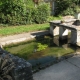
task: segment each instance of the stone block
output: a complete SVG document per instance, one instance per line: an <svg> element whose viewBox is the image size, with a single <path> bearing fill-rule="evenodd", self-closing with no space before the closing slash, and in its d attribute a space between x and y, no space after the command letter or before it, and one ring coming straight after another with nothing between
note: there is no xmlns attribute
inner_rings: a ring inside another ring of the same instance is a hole
<svg viewBox="0 0 80 80"><path fill-rule="evenodd" d="M32 74L33 76L32 71L32 65L30 63L23 59L16 56L14 56L11 54L1 49L0 50L0 55L3 57L7 55L8 53L9 57L10 58L11 58L14 63L14 67L16 67L14 69L10 71L11 77L12 75L13 80L33 80L33 78Z"/></svg>

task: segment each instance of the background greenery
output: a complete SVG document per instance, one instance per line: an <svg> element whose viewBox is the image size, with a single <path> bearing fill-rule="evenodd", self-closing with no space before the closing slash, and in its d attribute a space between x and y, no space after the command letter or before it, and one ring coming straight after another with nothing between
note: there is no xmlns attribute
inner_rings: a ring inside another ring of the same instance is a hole
<svg viewBox="0 0 80 80"><path fill-rule="evenodd" d="M27 25L29 24L25 25L21 25L13 26L14 25L10 26L6 24L7 25L3 24L0 24L0 36L4 36L17 34L27 32L37 31L44 30L49 30L49 23L46 23L42 24L35 24ZM48 22L52 20L55 20L58 19L56 20L61 19L63 18L61 16L55 17L53 17L49 16L47 20Z"/></svg>
<svg viewBox="0 0 80 80"><path fill-rule="evenodd" d="M42 3L44 4L41 4L36 7L34 5L33 0L0 0L0 23L7 24L15 25L24 24L38 23L42 23L46 22L48 17L50 13L49 10L50 12L48 4Z"/></svg>
<svg viewBox="0 0 80 80"><path fill-rule="evenodd" d="M73 15L76 11L77 8L79 9L80 8L80 0L57 0L55 1L56 3L55 15ZM76 8L76 7L78 7Z"/></svg>
<svg viewBox="0 0 80 80"><path fill-rule="evenodd" d="M49 28L49 23L45 23L43 24L39 24L29 25L25 25L15 26L5 27L1 27L0 30L0 36L4 36L17 34L27 32L37 31L44 30L48 30Z"/></svg>
<svg viewBox="0 0 80 80"><path fill-rule="evenodd" d="M39 0L39 1L39 3L39 4L35 6L34 2L32 1L34 0L0 0L0 23L3 24L18 25L29 24L38 23L38 24L42 23L47 22L47 21L49 17L51 12L50 11L50 5L49 3L41 2L40 1L42 1L43 0ZM61 15L73 15L76 11L78 7L79 10L80 4L80 0L55 0L56 3L55 6L56 4L55 9L55 14L56 16Z"/></svg>

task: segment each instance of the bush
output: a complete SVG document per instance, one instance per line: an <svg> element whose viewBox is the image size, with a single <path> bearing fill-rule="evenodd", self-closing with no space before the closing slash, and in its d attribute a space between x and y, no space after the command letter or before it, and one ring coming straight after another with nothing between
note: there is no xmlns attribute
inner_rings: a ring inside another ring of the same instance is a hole
<svg viewBox="0 0 80 80"><path fill-rule="evenodd" d="M25 1L25 2L22 0L6 0L5 2L1 0L2 4L0 4L0 13L1 11L0 15L1 13L0 17L1 21L0 19L0 23L6 24L17 25L22 24L26 24L26 7L29 6L28 2L31 3L30 6L32 5L32 0L28 1L30 0Z"/></svg>
<svg viewBox="0 0 80 80"><path fill-rule="evenodd" d="M36 12L36 8L32 7L27 7L26 14L26 23L29 24L35 23L35 18Z"/></svg>
<svg viewBox="0 0 80 80"><path fill-rule="evenodd" d="M3 15L0 16L1 20L0 22L6 24L20 24L23 20L25 13L25 5L23 4L24 2L20 0L13 0L15 1L9 0L4 1L6 2L2 1L1 0L2 4L0 4L0 12L3 12L1 14Z"/></svg>
<svg viewBox="0 0 80 80"><path fill-rule="evenodd" d="M74 15L74 12L73 8L67 8L67 9L63 11L62 15Z"/></svg>
<svg viewBox="0 0 80 80"><path fill-rule="evenodd" d="M48 5L46 4L44 4L37 7L36 15L35 19L36 23L43 23L47 21L47 19L50 14L50 10Z"/></svg>
<svg viewBox="0 0 80 80"><path fill-rule="evenodd" d="M46 4L37 5L39 6L35 7L34 8L34 4L32 0L26 0L28 1L20 0L13 0L15 1L12 0L8 1L10 0L6 0L5 2L2 0L1 1L2 3L0 5L0 13L1 11L0 16L0 23L5 24L16 25L25 24L40 23L46 22L50 12L49 11L49 7L46 2Z"/></svg>
<svg viewBox="0 0 80 80"><path fill-rule="evenodd" d="M79 1L80 2L80 0L78 1L79 0L56 0L56 4L55 15L73 15L74 13L75 7L78 5L80 5Z"/></svg>

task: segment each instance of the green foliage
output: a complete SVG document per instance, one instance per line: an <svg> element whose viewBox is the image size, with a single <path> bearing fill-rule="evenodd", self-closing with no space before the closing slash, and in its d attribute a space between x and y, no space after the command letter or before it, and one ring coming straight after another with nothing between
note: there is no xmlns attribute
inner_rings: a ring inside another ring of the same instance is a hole
<svg viewBox="0 0 80 80"><path fill-rule="evenodd" d="M25 6L24 1L20 0L8 0L4 1L4 0L3 1L1 0L2 4L0 6L0 11L1 13L0 18L1 18L0 22L4 23L5 24L9 23L10 24L14 24L12 25L19 24L21 21L21 24L24 19L25 21L24 17L25 13Z"/></svg>
<svg viewBox="0 0 80 80"><path fill-rule="evenodd" d="M34 7L34 5L33 0L25 0L26 6L28 6L31 7L29 6Z"/></svg>
<svg viewBox="0 0 80 80"><path fill-rule="evenodd" d="M55 15L60 15L58 14L65 15L73 15L75 11L74 11L76 6L79 5L80 5L79 1L80 3L80 0L56 0L56 6Z"/></svg>
<svg viewBox="0 0 80 80"><path fill-rule="evenodd" d="M35 23L35 18L36 12L36 8L32 7L27 7L26 14L26 20L27 24Z"/></svg>
<svg viewBox="0 0 80 80"><path fill-rule="evenodd" d="M6 55L4 58L0 56L0 80L13 80L10 74L10 72L14 67L14 62L13 64L12 59L9 58L9 55Z"/></svg>
<svg viewBox="0 0 80 80"><path fill-rule="evenodd" d="M7 27L7 25L2 25L2 26L5 26L1 28L0 28L0 36L14 35L15 34L23 33L23 32L40 31L40 30L49 30L49 23L44 23L44 24L20 25L20 26L9 26ZM0 26L1 26L1 25Z"/></svg>
<svg viewBox="0 0 80 80"><path fill-rule="evenodd" d="M37 23L42 23L46 22L48 17L50 14L50 10L48 4L44 4L39 6L38 5L36 13L36 17L35 18L37 19L35 19Z"/></svg>
<svg viewBox="0 0 80 80"><path fill-rule="evenodd" d="M73 8L67 8L67 9L63 11L62 15L74 15L74 12Z"/></svg>
<svg viewBox="0 0 80 80"><path fill-rule="evenodd" d="M7 1L1 0L0 4L1 2L0 7L0 23L13 25L26 24L38 23L42 23L45 22L49 14L49 8L48 10L49 6L48 8L47 4L43 4L38 6L39 7L34 7L34 5L33 0L5 0Z"/></svg>
<svg viewBox="0 0 80 80"><path fill-rule="evenodd" d="M61 20L62 18L62 16L56 16L58 17L54 16L49 16L47 20L48 22L54 20Z"/></svg>
<svg viewBox="0 0 80 80"><path fill-rule="evenodd" d="M74 9L75 13L80 13L80 6L76 6Z"/></svg>
<svg viewBox="0 0 80 80"><path fill-rule="evenodd" d="M37 47L38 47L37 51L41 51L46 49L48 46L49 45L45 44L38 43Z"/></svg>
<svg viewBox="0 0 80 80"><path fill-rule="evenodd" d="M14 25L26 24L39 23L43 23L47 21L48 17L50 14L50 4L46 3L45 4L42 0L38 1L41 3L36 6L38 7L34 7L34 3L33 0L0 0L0 23ZM56 4L55 15L60 15L58 14L63 15L71 15L69 14L73 15L76 10L76 5L80 6L80 0L55 0Z"/></svg>
<svg viewBox="0 0 80 80"><path fill-rule="evenodd" d="M3 1L1 0L2 4L0 6L1 17L0 15L1 21L0 19L1 23L7 24L7 23L15 25L16 24L20 24L18 23L23 24L24 24L23 21L25 22L25 16L24 18L26 9L25 5L25 2L22 0L8 0L4 1L4 0Z"/></svg>
<svg viewBox="0 0 80 80"><path fill-rule="evenodd" d="M50 10L48 4L43 4L36 7L34 7L28 6L26 12L26 18L27 24L36 23L40 23L38 24L46 22L48 17L50 14Z"/></svg>

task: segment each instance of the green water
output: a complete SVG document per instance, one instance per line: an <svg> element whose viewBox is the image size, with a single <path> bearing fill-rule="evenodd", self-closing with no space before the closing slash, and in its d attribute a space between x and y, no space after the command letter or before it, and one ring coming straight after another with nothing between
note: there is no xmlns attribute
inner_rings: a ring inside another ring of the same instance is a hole
<svg viewBox="0 0 80 80"><path fill-rule="evenodd" d="M68 41L59 41L58 37L53 37L55 38L51 37L53 36L48 35L44 36L36 37L34 40L25 42L18 44L14 45L16 44L9 45L4 47L4 49L13 54L18 56L27 60L31 59L35 59L46 56L56 56L56 57L65 55L70 53L74 53L75 52L75 48L71 46L69 46Z"/></svg>

